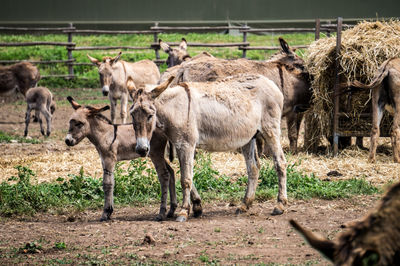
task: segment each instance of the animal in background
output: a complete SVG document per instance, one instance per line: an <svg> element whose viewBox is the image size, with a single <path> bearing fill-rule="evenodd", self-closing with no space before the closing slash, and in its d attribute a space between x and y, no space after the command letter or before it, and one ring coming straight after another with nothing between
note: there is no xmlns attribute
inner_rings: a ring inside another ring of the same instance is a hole
<svg viewBox="0 0 400 266"><path fill-rule="evenodd" d="M304 60L301 58L292 50L284 39L279 38L279 42L281 47L281 51L273 56L269 60L263 61L250 60L243 58L230 60L217 58L210 56L204 53L187 60L181 64L168 69L161 76L160 83L164 82L171 76L175 76L175 80L170 85L174 86L180 82L196 82L217 81L233 75L244 74L259 74L264 76L271 80L277 85L284 95L284 105L282 115L286 120L290 145L290 150L293 154L297 152L298 140L301 122L304 115L304 111L310 106L311 102L312 93L309 74L305 66Z"/></svg>
<svg viewBox="0 0 400 266"><path fill-rule="evenodd" d="M115 115L117 102L119 99L121 104L121 109L120 113L123 124L126 123L128 99L130 95L126 86L128 79L131 80L130 86L134 88L144 87L147 84L157 84L160 78L160 73L156 64L150 60L143 60L132 63L124 61L120 59L122 52L120 52L116 57L104 57L102 61L87 55L91 62L98 67L99 76L103 95L109 97L111 109L111 120L114 125L116 123L116 119Z"/></svg>
<svg viewBox="0 0 400 266"><path fill-rule="evenodd" d="M55 102L52 94L48 88L42 87L35 87L29 89L26 93L27 110L25 117L25 127L24 136L26 137L28 134L28 127L30 122L31 116L31 111L35 109L35 119L39 122L42 135L45 135L41 115L43 115L46 120L47 126L46 136L50 136L51 132L51 128L52 116L54 114L56 107L56 102Z"/></svg>
<svg viewBox="0 0 400 266"><path fill-rule="evenodd" d="M0 96L6 96L15 94L18 92L25 96L29 88L36 87L40 79L40 74L38 68L32 64L28 62L21 62L16 64L8 66L0 66Z"/></svg>
<svg viewBox="0 0 400 266"><path fill-rule="evenodd" d="M178 65L187 60L190 60L191 58L187 51L187 42L185 38L182 38L178 48L172 48L165 42L160 39L159 40L159 44L161 48L164 52L168 54L168 57L166 61L168 68Z"/></svg>
<svg viewBox="0 0 400 266"><path fill-rule="evenodd" d="M377 144L380 133L380 123L382 119L384 110L385 108L393 113L392 135L391 142L392 140L393 158L395 163L400 163L400 58L392 58L392 59L385 60L375 74L374 78L370 84L366 84L356 81L351 84L347 87L359 89L367 89L372 91L372 122L371 137L369 153L369 162L376 162L376 152Z"/></svg>

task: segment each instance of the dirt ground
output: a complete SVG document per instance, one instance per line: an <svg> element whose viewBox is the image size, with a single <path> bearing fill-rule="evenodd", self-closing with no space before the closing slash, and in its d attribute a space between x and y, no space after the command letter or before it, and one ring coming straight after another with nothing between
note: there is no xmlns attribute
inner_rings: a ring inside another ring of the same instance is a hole
<svg viewBox="0 0 400 266"><path fill-rule="evenodd" d="M270 216L274 201L256 203L249 212L238 216L234 215L236 207L228 202L217 202L205 203L204 214L201 218L192 218L186 223L177 223L172 220L157 222L152 220L158 212L158 205L151 206L116 208L111 222L99 223L101 210L94 210L76 213L54 215L50 214L39 214L34 217L0 218L0 264L127 264L131 262L200 264L208 262L224 264L257 264L261 263L294 264L329 264L326 260L306 244L303 240L288 224L289 219L294 218L306 226L331 238L341 231L341 225L365 215L376 203L379 196L357 197L344 200L327 201L315 199L309 201L291 200L287 212L280 216ZM66 177L70 174L77 174L82 166L86 174L101 178L102 172L99 158L93 146L86 140L75 147L67 147L63 142L68 126L68 118L73 109L64 102L59 101L57 110L54 117L52 134L50 138L41 137L38 123L31 123L29 137L45 140L40 144L28 144L16 143L0 144L0 183L18 172L13 168L17 165L26 165L36 172L39 182L54 180L59 177ZM378 154L376 164L367 163L367 151L352 147L334 158L329 155L314 155L301 152L297 155L288 155L288 162L298 164L298 169L308 173L315 173L318 178L326 179L329 171L335 170L340 172L343 176L330 178L363 178L377 185L382 185L398 179L399 165L393 163L389 150L390 144L387 139L381 139L382 148ZM7 104L0 99L0 130L15 135L23 136L25 105ZM241 156L236 154L217 153L212 155L214 166L223 174L234 176L245 174L245 167ZM26 244L35 241L44 248L36 254L26 254L17 251ZM146 234L150 234L156 241L152 244L143 243ZM65 249L58 250L54 248L55 242L62 242L66 245ZM281 140L286 150L288 145L285 129Z"/></svg>

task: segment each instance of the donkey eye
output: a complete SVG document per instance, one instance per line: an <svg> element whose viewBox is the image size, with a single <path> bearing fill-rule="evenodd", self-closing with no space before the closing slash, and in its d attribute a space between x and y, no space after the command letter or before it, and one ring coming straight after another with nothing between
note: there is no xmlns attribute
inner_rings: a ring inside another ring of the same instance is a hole
<svg viewBox="0 0 400 266"><path fill-rule="evenodd" d="M153 116L154 115L150 114L147 119L149 122L152 118Z"/></svg>

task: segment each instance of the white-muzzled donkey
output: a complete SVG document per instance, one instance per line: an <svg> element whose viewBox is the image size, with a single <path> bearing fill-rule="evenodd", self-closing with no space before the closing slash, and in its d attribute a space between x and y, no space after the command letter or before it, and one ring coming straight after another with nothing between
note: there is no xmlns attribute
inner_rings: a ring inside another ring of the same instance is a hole
<svg viewBox="0 0 400 266"><path fill-rule="evenodd" d="M132 63L121 60L120 61L121 53L114 57L104 57L102 62L88 55L87 55L91 62L98 67L103 95L109 97L111 108L111 120L114 125L116 121L115 113L117 102L119 99L121 103L121 114L122 124L126 123L128 98L130 94L129 93L126 85L129 77L130 83L130 87L137 88L142 87L146 84L156 84L159 82L160 76L159 70L156 64L150 60L143 60Z"/></svg>
<svg viewBox="0 0 400 266"><path fill-rule="evenodd" d="M113 200L114 180L114 171L115 165L118 161L135 159L141 156L134 151L136 144L135 132L131 124L127 125L113 125L110 120L100 113L109 109L109 105L102 108L96 108L89 106L82 106L69 96L68 100L75 111L72 114L69 121L69 130L64 142L69 146L74 146L87 137L95 147L100 157L103 169L103 188L105 196L105 201L103 213L101 217L101 221L109 220L114 208ZM155 132L151 141L152 146L149 155L156 169L161 186L161 204L159 213L156 217L156 220L164 220L168 217L173 217L177 204L175 186L175 178L173 170L164 158L164 152L167 141L165 137L157 132ZM168 187L170 194L170 210L166 216L168 191Z"/></svg>
<svg viewBox="0 0 400 266"><path fill-rule="evenodd" d="M278 204L273 210L273 214L282 214L287 203L286 174L286 162L280 142L281 131L280 126L283 104L283 95L274 82L261 75L241 75L227 78L218 82L195 83L191 82L183 83L178 86L167 89L174 77L157 86L147 86L145 90L139 89L132 98L134 103L130 110L137 139L136 152L140 154L147 153L153 132L159 128L176 148L180 166L183 197L182 209L176 221L187 221L190 210L190 204L189 200L190 192L193 187L193 160L196 147L211 151L231 151L241 148L246 162L248 177L248 184L242 206L238 209L237 213L247 211L254 199L260 167L256 153L255 136L260 134L271 151L279 181ZM201 211L201 201L200 197L194 199L192 194L194 215Z"/></svg>

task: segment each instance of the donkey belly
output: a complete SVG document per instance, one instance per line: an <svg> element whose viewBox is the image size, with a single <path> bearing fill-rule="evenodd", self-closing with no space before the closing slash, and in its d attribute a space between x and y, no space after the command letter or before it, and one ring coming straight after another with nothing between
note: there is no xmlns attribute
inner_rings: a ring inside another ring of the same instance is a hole
<svg viewBox="0 0 400 266"><path fill-rule="evenodd" d="M223 112L214 111L216 112L209 112L207 116L203 114L197 128L199 133L198 138L197 147L211 151L230 151L242 147L252 139L259 129L260 121L261 121L260 116L253 112L241 115L238 113L235 114Z"/></svg>

